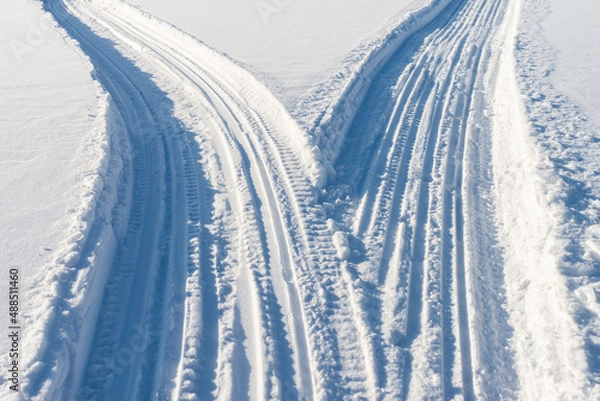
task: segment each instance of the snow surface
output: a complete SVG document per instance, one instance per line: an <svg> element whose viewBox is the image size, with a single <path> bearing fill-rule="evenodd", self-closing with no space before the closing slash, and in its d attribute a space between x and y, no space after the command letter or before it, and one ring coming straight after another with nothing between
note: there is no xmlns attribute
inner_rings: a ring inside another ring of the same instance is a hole
<svg viewBox="0 0 600 401"><path fill-rule="evenodd" d="M573 369L569 373L581 371L585 360L585 378L578 374L570 381L582 383L583 393L575 393L569 397L595 399L599 397L599 371L598 349L600 329L598 318L598 271L600 267L595 251L595 233L600 222L600 150L599 131L593 101L584 101L581 95L581 86L577 80L589 74L575 68L567 74L564 68L568 63L569 52L565 52L564 40L560 41L558 50L549 45L561 34L567 39L581 28L574 28L575 21L567 25L552 17L551 10L557 13L565 9L553 2L531 1L523 4L517 38L516 61L519 87L524 103L528 127L538 161L536 168L537 175L544 184L538 192L538 198L549 205L545 217L551 228L545 249L552 259L545 259L549 266L556 266L549 273L561 272L560 276L546 284L542 292L553 294L555 317L565 316L559 321L553 321L552 336L570 332L571 341L567 342L554 338L546 341L562 347L540 359L553 358L546 363L553 365L561 355L582 367ZM576 1L565 15L581 14L578 18L584 27L594 6ZM589 66L591 75L598 60L587 45L579 49L580 54L572 57ZM530 396L535 397L549 385L537 389L533 386L529 387ZM566 394L569 390L562 386L557 392ZM592 44L597 40L591 36L585 43ZM575 40L568 45L574 47L582 42ZM529 288L524 293L526 298Z"/></svg>
<svg viewBox="0 0 600 401"><path fill-rule="evenodd" d="M404 14L407 8L415 8L426 0L349 0L345 1L329 0L177 0L166 2L158 0L132 0L128 2L156 16L177 26L212 47L220 50L254 71L266 81L286 104L291 104L315 84L324 80L338 69L342 59L364 40L389 24L393 17Z"/></svg>
<svg viewBox="0 0 600 401"><path fill-rule="evenodd" d="M19 268L21 344L20 368L22 378L29 372L38 352L52 339L46 325L56 311L53 305L61 294L60 281L69 277L68 269L76 264L90 228L94 221L94 207L103 185L100 177L106 169L106 161L109 144L104 119L108 100L90 74L91 66L76 44L55 26L37 3L16 2L0 14L1 49L0 72L2 79L0 89L0 124L2 132L2 148L0 152L0 211L0 259L2 263L2 299L7 299L8 273L11 268ZM0 342L2 371L7 371L9 344L7 336L1 335ZM0 392L1 399L13 399L8 388L6 377L2 374ZM2 309L8 315L8 307Z"/></svg>
<svg viewBox="0 0 600 401"><path fill-rule="evenodd" d="M561 191L560 184L539 181L536 171L545 163L536 150L536 144L528 134L529 126L525 109L520 101L520 94L516 76L514 55L510 38L501 57L495 90L494 169L498 201L499 235L506 248L505 267L508 307L515 332L513 340L516 357L516 366L522 385L521 399L587 399L591 397L592 386L589 381L583 338L579 334L575 323L569 313L569 299L565 279L560 273L560 260L566 244L560 237L559 226L561 211L557 204L553 204L548 195ZM507 36L514 38L517 32L518 13L514 12L507 23ZM535 337L535 345L530 342Z"/></svg>
<svg viewBox="0 0 600 401"><path fill-rule="evenodd" d="M600 400L600 317L598 273L600 266L600 152L593 76L598 60L593 39L579 43L582 28L596 29L595 4L580 0L568 5L552 0L311 1L284 0L164 2L145 0L133 5L119 0L48 0L22 3L2 15L1 104L3 147L0 154L1 261L21 269L22 348L20 396L11 392L3 376L0 398L35 400L293 399ZM0 370L8 370L7 341L2 336ZM580 27L564 17L585 13Z"/></svg>
<svg viewBox="0 0 600 401"><path fill-rule="evenodd" d="M555 49L556 67L550 76L556 87L580 107L584 108L586 112L596 123L600 125L600 82L597 78L600 73L600 25L597 18L600 13L600 4L593 0L573 0L568 2L553 0L548 3L547 14L541 22L543 33L550 46Z"/></svg>

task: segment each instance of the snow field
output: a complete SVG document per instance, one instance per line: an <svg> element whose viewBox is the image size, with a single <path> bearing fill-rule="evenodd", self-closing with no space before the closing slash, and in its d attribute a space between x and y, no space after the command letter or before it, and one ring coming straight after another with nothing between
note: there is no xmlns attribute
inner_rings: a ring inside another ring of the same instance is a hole
<svg viewBox="0 0 600 401"><path fill-rule="evenodd" d="M119 193L115 186L126 173L126 159L121 159L124 144L111 137L118 129L110 97L89 77L93 67L76 45L36 4L25 3L15 6L2 24L12 35L2 42L11 50L3 59L1 70L7 80L3 92L3 109L9 113L1 118L9 124L4 128L2 193L10 197L1 201L4 229L22 228L3 236L7 252L2 260L20 269L21 327L21 353L19 361L22 389L43 388L48 377L61 379L78 366L67 357L79 338L82 330L79 323L89 317L99 305L97 292L102 290L109 268L116 239L125 228L120 217L126 218L126 192ZM13 399L14 395L5 384L0 391L2 399ZM45 371L47 364L60 363L52 372ZM5 367L8 360L5 354L0 365Z"/></svg>
<svg viewBox="0 0 600 401"><path fill-rule="evenodd" d="M596 16L600 10L598 3L592 0L577 0L567 3L556 0L551 0L543 3L533 2L526 5L527 13L531 18L522 21L521 31L534 31L538 34L536 43L547 49L545 63L551 61L553 65L549 74L546 78L546 83L551 82L555 89L569 99L569 103L583 110L583 114L597 125L600 121L597 117L600 110L600 98L594 95L599 91L598 83L595 78L600 70L600 26L597 22Z"/></svg>
<svg viewBox="0 0 600 401"><path fill-rule="evenodd" d="M79 128L89 132L75 159L77 183L72 218L61 223L69 234L52 253L53 260L36 279L35 308L28 304L28 347L37 351L26 359L22 395L28 399L375 399L594 399L599 368L593 359L599 331L594 269L598 261L597 190L576 183L595 183L594 153L594 132L579 112L537 76L548 66L534 63L545 48L531 38L531 10L519 0L475 0L418 2L376 38L352 51L341 71L297 103L291 115L273 94L239 64L166 22L120 0L44 0L43 5L61 27L59 32L76 40L97 83L87 83L97 97L96 111ZM576 128L585 146L568 133Z"/></svg>

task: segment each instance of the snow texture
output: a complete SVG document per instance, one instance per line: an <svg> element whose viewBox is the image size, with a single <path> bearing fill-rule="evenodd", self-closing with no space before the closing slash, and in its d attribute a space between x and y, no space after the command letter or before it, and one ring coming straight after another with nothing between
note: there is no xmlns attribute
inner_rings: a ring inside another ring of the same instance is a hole
<svg viewBox="0 0 600 401"><path fill-rule="evenodd" d="M0 123L3 127L0 181L0 245L4 267L20 269L21 326L20 393L13 392L2 375L0 398L10 400L213 400L447 399L594 400L600 398L600 317L598 273L600 266L600 146L593 78L599 61L595 40L570 46L566 16L586 13L582 26L595 27L595 4L582 0L567 4L552 0L518 0L342 1L175 2L103 0L48 0L18 3L1 17L3 46ZM6 336L0 341L0 369L6 372L11 363Z"/></svg>

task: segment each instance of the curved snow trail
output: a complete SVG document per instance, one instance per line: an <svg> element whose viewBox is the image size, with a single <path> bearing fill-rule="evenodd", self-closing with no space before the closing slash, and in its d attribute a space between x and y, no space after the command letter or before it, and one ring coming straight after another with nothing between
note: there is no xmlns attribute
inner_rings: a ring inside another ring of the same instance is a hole
<svg viewBox="0 0 600 401"><path fill-rule="evenodd" d="M96 336L92 343L86 372L71 372L71 398L94 398L111 388L119 387L120 394L132 399L143 379L137 372L145 370L155 375L155 366L147 358L162 357L166 316L175 312L168 309L165 300L183 291L183 281L174 266L184 266L186 257L186 238L189 200L185 190L183 168L186 149L179 146L179 128L168 114L169 103L153 86L149 86L144 76L119 56L106 42L95 37L88 28L73 18L55 3L48 3L48 7L69 33L80 41L82 47L96 65L106 66L97 70L98 78L111 94L126 126L133 153L132 159L134 168L133 193L129 229L125 242L119 245L100 311L96 325ZM87 351L79 349L78 358L86 360ZM75 394L77 384L82 380L87 385Z"/></svg>
<svg viewBox="0 0 600 401"><path fill-rule="evenodd" d="M480 200L475 188L490 188L490 165L482 166L482 160L491 160L490 137L481 127L486 123L482 98L483 76L490 63L490 45L506 9L506 1L468 0L449 4L431 23L408 39L378 74L352 123L336 164L337 180L327 189L334 197L356 199L356 209L337 211L364 248L364 256L350 258L369 298L366 304L373 311L369 320L374 332L373 348L379 383L385 397L415 399L452 399L457 396L468 399L514 395L517 387L511 353L506 350L511 331L506 314L501 312L505 301L502 295L503 278L489 268L478 266L487 257L501 258L496 238L478 231L481 226L495 230L493 205ZM494 297L485 295L484 285L497 286ZM497 347L496 355L485 351L490 345ZM483 284L480 276L490 277L491 283ZM487 297L485 309L475 308L482 305L482 297ZM489 372L502 372L503 376L495 377Z"/></svg>
<svg viewBox="0 0 600 401"><path fill-rule="evenodd" d="M95 335L89 349L81 349L72 357L88 368L51 384L58 392L66 384L70 398L117 399L176 399L215 398L290 399L337 398L351 395L374 396L364 355L355 327L358 317L351 307L351 298L323 210L317 203L313 186L320 169L302 143L303 134L279 103L245 71L196 40L122 2L48 1L46 7L93 61L98 78L113 97L125 123L133 151L134 180L129 233L119 246L98 316L89 316L85 323ZM44 373L40 372L39 384L31 394L41 393Z"/></svg>

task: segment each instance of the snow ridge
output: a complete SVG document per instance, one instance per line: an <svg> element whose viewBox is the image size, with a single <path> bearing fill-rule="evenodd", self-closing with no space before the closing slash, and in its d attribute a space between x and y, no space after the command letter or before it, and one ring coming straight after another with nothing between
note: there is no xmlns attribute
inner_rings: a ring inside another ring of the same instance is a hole
<svg viewBox="0 0 600 401"><path fill-rule="evenodd" d="M597 251L597 236L600 213L600 189L598 156L600 148L597 138L598 129L569 99L554 88L550 80L554 58L553 51L544 40L539 24L547 11L547 3L543 1L524 1L516 35L515 59L518 90L524 95L521 121L523 134L531 136L529 159L536 162L530 168L539 177L539 181L530 184L535 192L539 209L544 211L545 228L530 229L540 222L529 221L529 233L538 233L544 246L536 263L543 272L531 273L535 276L543 275L547 279L537 283L533 280L522 292L521 297L539 309L535 316L545 316L543 324L552 324L553 330L541 330L548 338L536 340L545 342L546 353L535 356L542 366L550 364L569 367L567 372L556 372L556 376L550 376L538 387L524 385L524 396L530 399L597 398L599 393L598 337L600 333L600 318L597 293L600 289L595 278L600 267ZM531 367L530 377L538 379L543 375ZM549 307L538 300L543 298L538 294L547 294ZM530 219L536 213L528 213ZM556 363L561 357L564 362ZM542 238L540 232L548 237Z"/></svg>
<svg viewBox="0 0 600 401"><path fill-rule="evenodd" d="M28 306L28 318L39 323L31 326L37 331L25 334L34 340L29 346L36 351L31 360L24 363L24 380L22 390L24 394L37 394L40 399L59 398L60 388L70 373L79 371L85 362L86 340L93 329L103 289L108 277L117 242L125 236L131 193L130 183L131 177L128 144L123 138L121 119L109 95L98 85L98 103L95 121L91 130L86 135L86 142L77 158L85 162L89 169L80 174L81 190L80 206L71 211L74 221L71 231L56 254L53 264L41 270L39 278L34 279L45 284L39 288L51 288L52 292L45 295L46 302Z"/></svg>
<svg viewBox="0 0 600 401"><path fill-rule="evenodd" d="M293 114L310 133L312 142L316 148L316 157L324 166L330 179L335 175L332 167L339 153L347 131L358 109L372 84L373 79L381 68L407 39L434 19L450 2L449 0L430 0L424 5L403 14L399 21L394 21L392 27L378 34L375 39L356 49L347 58L346 65L328 81L320 85L301 99L293 109Z"/></svg>

